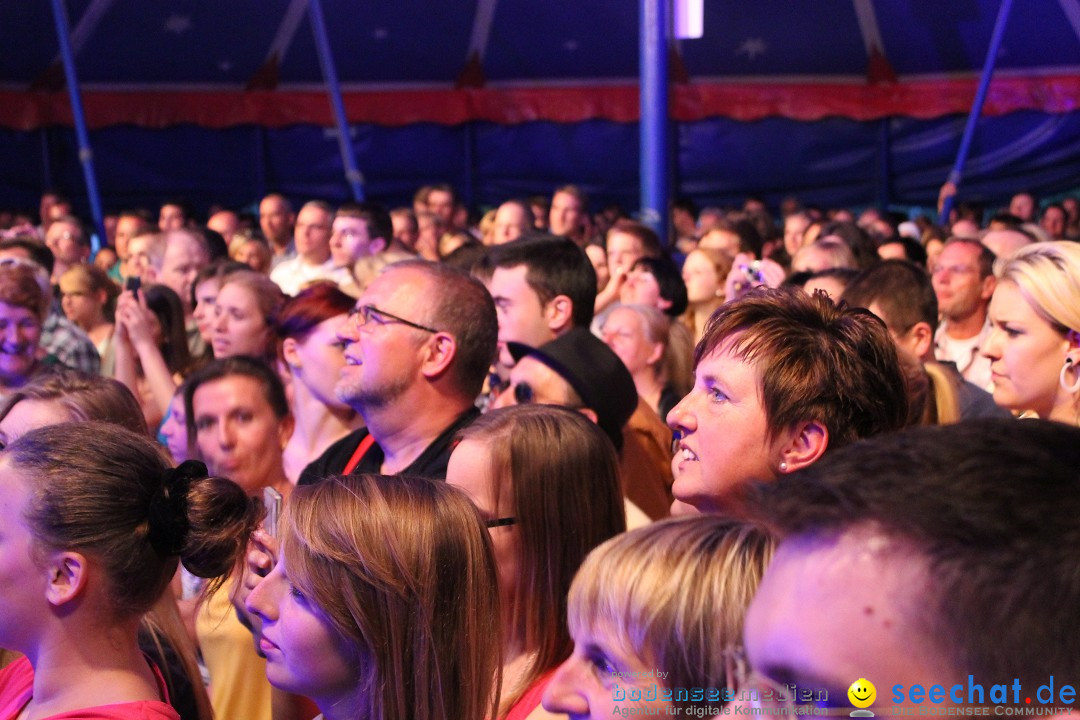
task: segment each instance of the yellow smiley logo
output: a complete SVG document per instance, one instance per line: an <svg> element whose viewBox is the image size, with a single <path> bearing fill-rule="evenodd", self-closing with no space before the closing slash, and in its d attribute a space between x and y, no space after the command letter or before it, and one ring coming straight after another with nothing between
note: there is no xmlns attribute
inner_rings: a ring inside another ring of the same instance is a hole
<svg viewBox="0 0 1080 720"><path fill-rule="evenodd" d="M872 683L864 678L861 678L851 684L848 690L848 698L852 705L857 708L867 708L875 702L876 698L876 688Z"/></svg>

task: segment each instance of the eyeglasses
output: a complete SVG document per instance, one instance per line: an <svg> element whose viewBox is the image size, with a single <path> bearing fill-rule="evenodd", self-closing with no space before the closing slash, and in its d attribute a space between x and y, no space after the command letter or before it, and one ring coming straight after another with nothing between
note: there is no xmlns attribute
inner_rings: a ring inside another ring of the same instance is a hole
<svg viewBox="0 0 1080 720"><path fill-rule="evenodd" d="M440 332L439 330L407 320L378 309L371 305L361 305L350 310L348 317L356 322L361 327L373 321L379 325L394 323L402 324L412 328L435 334Z"/></svg>
<svg viewBox="0 0 1080 720"><path fill-rule="evenodd" d="M494 519L486 520L485 524L487 528L501 527L513 525L517 523L517 517L505 517Z"/></svg>

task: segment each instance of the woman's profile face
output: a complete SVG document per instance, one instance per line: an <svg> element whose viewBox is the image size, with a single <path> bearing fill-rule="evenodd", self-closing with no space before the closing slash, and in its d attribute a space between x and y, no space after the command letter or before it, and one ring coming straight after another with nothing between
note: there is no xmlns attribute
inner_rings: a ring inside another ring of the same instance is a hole
<svg viewBox="0 0 1080 720"><path fill-rule="evenodd" d="M672 463L674 479L672 490L676 499L703 512L722 510L751 483L773 480L778 476L785 436L783 432L770 441L768 421L763 402L761 376L758 367L733 353L732 346L738 335L726 339L712 352L702 358L695 371L695 387L668 413L667 424L681 434Z"/></svg>
<svg viewBox="0 0 1080 720"><path fill-rule="evenodd" d="M511 488L508 481L499 488L493 471L491 453L488 444L476 439L467 439L458 444L451 455L447 468L446 481L464 491L477 507L485 521L516 517ZM513 598L518 582L521 555L520 536L515 524L489 528L495 555L501 598Z"/></svg>
<svg viewBox="0 0 1080 720"><path fill-rule="evenodd" d="M262 618L262 627L259 648L266 658L266 671L269 682L277 688L312 698L321 709L351 700L356 694L360 678L359 652L350 651L348 642L333 628L321 609L309 598L297 589L290 579L283 552L275 566L251 592L247 601L248 610Z"/></svg>
<svg viewBox="0 0 1080 720"><path fill-rule="evenodd" d="M238 283L226 283L219 291L215 302L212 343L215 358L219 359L240 355L245 355L258 357L264 355L269 338L266 320L262 314L254 292L247 287Z"/></svg>
<svg viewBox="0 0 1080 720"><path fill-rule="evenodd" d="M293 377L303 383L315 399L331 408L348 409L336 396L335 387L345 363L344 345L338 336L338 332L349 320L347 314L342 314L323 321L314 327L303 340L296 343L295 364L289 364Z"/></svg>
<svg viewBox="0 0 1080 720"><path fill-rule="evenodd" d="M26 507L31 495L30 488L20 473L6 460L0 459L0 560L0 621L0 646L25 653L32 649L41 620L52 613L46 598L48 571L33 558L34 537L25 520Z"/></svg>
<svg viewBox="0 0 1080 720"><path fill-rule="evenodd" d="M0 301L0 383L9 387L20 386L25 383L34 367L41 335L41 321L37 314L24 307L13 305Z"/></svg>
<svg viewBox="0 0 1080 720"><path fill-rule="evenodd" d="M602 626L590 629L572 628L573 654L558 667L543 697L543 706L550 712L569 715L577 719L607 720L614 715L649 714L648 709L654 709L652 713L666 717L673 706L671 702L662 700L663 681L655 677L655 663L649 664L621 645L615 633L603 631Z"/></svg>
<svg viewBox="0 0 1080 720"><path fill-rule="evenodd" d="M1019 411L1035 410L1041 418L1048 419L1064 392L1060 386L1060 372L1070 346L1068 338L1036 312L1013 282L1001 281L995 289L988 310L992 330L981 351L990 359L995 402L1002 407Z"/></svg>

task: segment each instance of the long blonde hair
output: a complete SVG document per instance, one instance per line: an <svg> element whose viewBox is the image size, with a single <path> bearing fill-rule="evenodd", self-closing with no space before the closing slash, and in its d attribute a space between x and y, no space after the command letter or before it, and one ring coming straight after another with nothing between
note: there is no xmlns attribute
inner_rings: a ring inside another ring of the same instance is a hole
<svg viewBox="0 0 1080 720"><path fill-rule="evenodd" d="M500 669L498 604L495 565L487 531L475 507L467 497L446 483L417 478L362 475L332 478L294 490L282 516L283 550L291 581L320 608L329 623L354 652L358 676L357 695L363 704L362 719L479 720L493 714Z"/></svg>

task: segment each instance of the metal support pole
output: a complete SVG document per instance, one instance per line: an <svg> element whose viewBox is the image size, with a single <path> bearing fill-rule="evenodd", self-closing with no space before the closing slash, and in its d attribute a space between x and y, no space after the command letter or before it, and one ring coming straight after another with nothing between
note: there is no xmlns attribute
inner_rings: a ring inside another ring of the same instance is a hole
<svg viewBox="0 0 1080 720"><path fill-rule="evenodd" d="M52 6L60 52L65 74L79 149L79 158L83 171L91 213L98 242L102 245L108 241L103 222L103 215L93 165L93 155L88 136L69 34L69 24L66 9L62 0L52 0ZM100 247L94 246L94 252Z"/></svg>
<svg viewBox="0 0 1080 720"><path fill-rule="evenodd" d="M668 239L670 182L668 52L668 44L670 17L668 0L640 0L640 72L641 80L640 103L640 163L641 221L658 233L665 245Z"/></svg>
<svg viewBox="0 0 1080 720"><path fill-rule="evenodd" d="M947 179L959 189L965 164L977 122L981 113L992 76L996 60L1012 5L1012 0L1002 0L998 13L973 106L969 114L953 168ZM939 219L940 225L947 223L955 199L953 195L945 198Z"/></svg>
<svg viewBox="0 0 1080 720"><path fill-rule="evenodd" d="M338 132L339 147L347 180L354 200L359 201L364 200L363 177L357 166L354 150L352 146L341 94L340 86L333 61L320 0L309 0L309 13L320 64L323 76L334 113Z"/></svg>

